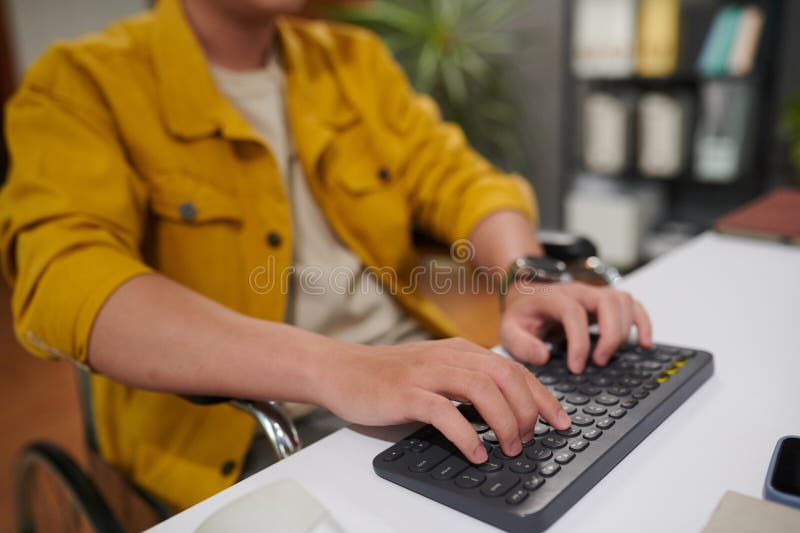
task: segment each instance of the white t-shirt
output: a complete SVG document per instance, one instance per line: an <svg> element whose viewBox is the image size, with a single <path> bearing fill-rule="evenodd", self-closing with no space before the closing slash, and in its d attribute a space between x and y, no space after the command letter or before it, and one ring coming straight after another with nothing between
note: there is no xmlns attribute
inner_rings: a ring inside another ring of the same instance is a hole
<svg viewBox="0 0 800 533"><path fill-rule="evenodd" d="M248 71L232 71L212 64L211 71L219 89L265 141L275 158L292 207L294 275L289 296L286 322L301 328L350 342L377 345L422 340L431 337L399 305L387 291L383 291L376 277L363 275L364 268L359 258L342 243L325 218L308 187L307 179L293 147L285 107L285 84L283 71L278 57L275 53L265 68Z"/></svg>

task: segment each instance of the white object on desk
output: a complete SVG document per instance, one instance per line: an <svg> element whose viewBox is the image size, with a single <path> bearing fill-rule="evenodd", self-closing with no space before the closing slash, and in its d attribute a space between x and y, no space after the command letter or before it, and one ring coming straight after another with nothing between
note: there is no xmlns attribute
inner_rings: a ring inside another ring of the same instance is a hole
<svg viewBox="0 0 800 533"><path fill-rule="evenodd" d="M645 304L654 323L656 338L667 344L703 347L715 355L716 374L550 528L549 533L583 531L600 533L701 531L725 490L732 490L759 498L774 445L780 436L797 432L800 422L800 387L796 386L800 370L800 337L797 333L800 310L800 248L713 234L706 234L626 277L621 284ZM492 527L378 477L372 470L373 457L417 426L387 428L345 428L155 527L155 533L183 532L195 529L208 515L239 496L280 479L295 478L329 510L337 522L348 532L407 531L493 531Z"/></svg>
<svg viewBox="0 0 800 533"><path fill-rule="evenodd" d="M284 533L341 533L342 529L332 518L327 510L297 482L292 480L279 480L241 496L217 510L202 522L196 533L259 533L265 531L274 531Z"/></svg>

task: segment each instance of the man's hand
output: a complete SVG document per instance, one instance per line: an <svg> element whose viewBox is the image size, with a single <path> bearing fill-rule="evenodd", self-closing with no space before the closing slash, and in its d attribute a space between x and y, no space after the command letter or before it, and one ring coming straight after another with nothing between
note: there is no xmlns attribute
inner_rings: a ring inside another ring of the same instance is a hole
<svg viewBox="0 0 800 533"><path fill-rule="evenodd" d="M595 287L579 283L561 284L530 284L522 288L510 287L506 300L506 307L502 317L500 333L502 343L516 359L538 365L544 364L549 359L549 352L541 339L561 327L567 340L568 354L568 367L575 374L584 370L589 355L590 343L588 327L591 321L597 320L600 336L593 354L593 361L600 366L606 365L616 349L628 338L632 324L637 326L639 343L646 348L652 346L652 330L650 321L642 305L628 293L608 288Z"/></svg>
<svg viewBox="0 0 800 533"><path fill-rule="evenodd" d="M336 358L321 403L342 418L357 423L373 425L397 424L417 420L433 424L471 461L478 463L487 461L487 454L476 432L450 400L471 402L497 435L504 452L510 456L519 455L523 443L533 438L533 429L539 413L557 429L566 429L572 423L559 403L528 369L519 363L501 356L463 339L448 339L379 347L354 347L353 351Z"/></svg>

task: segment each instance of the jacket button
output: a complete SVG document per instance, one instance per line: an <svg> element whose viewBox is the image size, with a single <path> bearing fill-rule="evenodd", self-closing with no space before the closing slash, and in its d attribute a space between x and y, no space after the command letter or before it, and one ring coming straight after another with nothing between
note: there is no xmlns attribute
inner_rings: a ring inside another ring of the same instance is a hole
<svg viewBox="0 0 800 533"><path fill-rule="evenodd" d="M191 201L187 201L179 204L178 211L181 219L188 222L192 221L196 218L197 214L197 209L195 205Z"/></svg>
<svg viewBox="0 0 800 533"><path fill-rule="evenodd" d="M231 460L227 460L221 467L221 473L223 476L227 476L231 474L234 470L236 466L236 465L235 461Z"/></svg>
<svg viewBox="0 0 800 533"><path fill-rule="evenodd" d="M378 172L378 176L381 181L387 182L389 181L391 177L391 173L390 172L387 168L383 167L381 168L380 168Z"/></svg>
<svg viewBox="0 0 800 533"><path fill-rule="evenodd" d="M280 246L282 242L282 237L278 232L272 231L267 234L266 240L268 244L272 247L276 248Z"/></svg>

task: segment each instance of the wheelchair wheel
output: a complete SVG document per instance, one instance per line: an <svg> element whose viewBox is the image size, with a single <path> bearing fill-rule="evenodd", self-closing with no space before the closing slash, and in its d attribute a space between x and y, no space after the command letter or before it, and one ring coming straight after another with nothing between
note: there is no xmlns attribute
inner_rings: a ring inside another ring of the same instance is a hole
<svg viewBox="0 0 800 533"><path fill-rule="evenodd" d="M23 533L46 532L85 532L116 533L122 530L92 482L69 456L55 445L43 442L31 444L23 450L18 466L17 480L18 530Z"/></svg>

